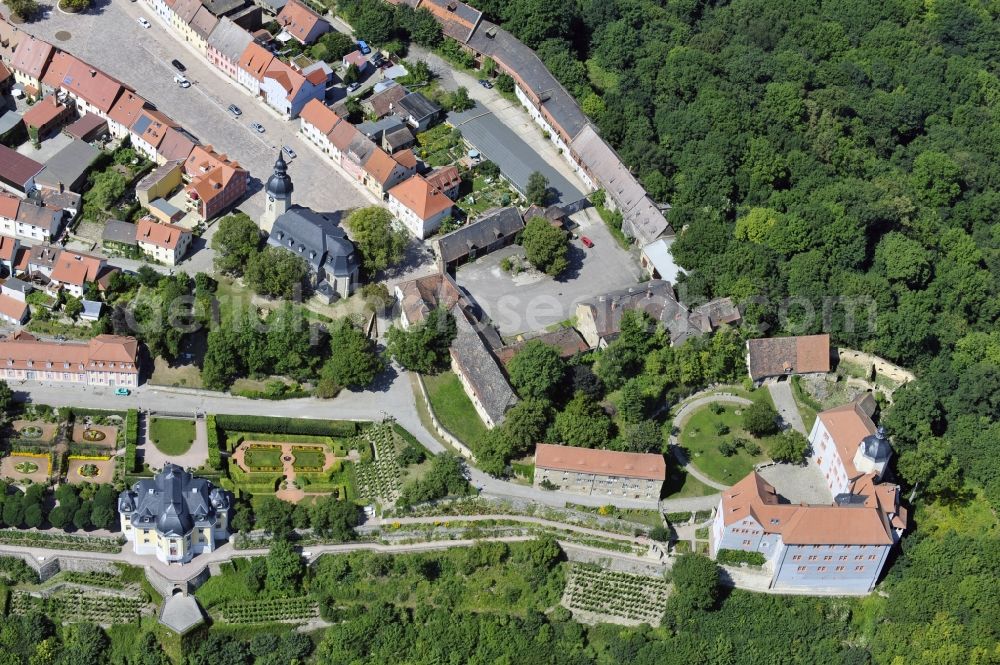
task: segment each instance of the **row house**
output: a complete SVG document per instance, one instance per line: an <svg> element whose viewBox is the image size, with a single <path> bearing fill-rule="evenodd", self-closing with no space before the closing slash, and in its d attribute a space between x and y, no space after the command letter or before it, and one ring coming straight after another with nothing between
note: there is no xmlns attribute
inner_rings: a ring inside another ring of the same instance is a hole
<svg viewBox="0 0 1000 665"><path fill-rule="evenodd" d="M210 36L219 23L219 20L209 9L202 5L188 24L188 30L184 33L202 54L207 54L208 44L208 40Z"/></svg>
<svg viewBox="0 0 1000 665"><path fill-rule="evenodd" d="M32 200L23 199L4 193L0 193L0 233L9 236L14 236L40 242L49 242L57 238L62 229L64 220L64 211L60 208L36 203Z"/></svg>
<svg viewBox="0 0 1000 665"><path fill-rule="evenodd" d="M185 41L196 42L196 36L191 26L191 22L202 7L200 0L176 0L170 7L170 17L169 24Z"/></svg>
<svg viewBox="0 0 1000 665"><path fill-rule="evenodd" d="M160 163L160 148L169 130L178 126L171 119L161 112L153 109L144 108L139 114L130 129L129 134L134 148L152 161Z"/></svg>
<svg viewBox="0 0 1000 665"><path fill-rule="evenodd" d="M133 337L106 335L99 335L85 343L73 342L42 341L25 332L19 332L0 340L0 378L9 381L29 380L63 382L89 386L134 387L138 384L139 371L138 362L138 341Z"/></svg>
<svg viewBox="0 0 1000 665"><path fill-rule="evenodd" d="M109 131L114 138L121 138L128 135L130 130L145 109L150 106L146 100L131 90L126 90L116 101L107 115Z"/></svg>
<svg viewBox="0 0 1000 665"><path fill-rule="evenodd" d="M264 74L274 56L271 52L255 42L251 42L247 45L238 62L237 78L238 82L255 96L260 96L260 84Z"/></svg>
<svg viewBox="0 0 1000 665"><path fill-rule="evenodd" d="M323 70L313 70L308 76L304 76L277 58L272 58L260 79L260 95L268 105L289 119L298 117L303 107L311 100L320 100L324 98L326 78Z"/></svg>
<svg viewBox="0 0 1000 665"><path fill-rule="evenodd" d="M303 108L300 114L300 131L305 138L316 146L325 154L333 158L334 149L329 136L336 126L343 121L340 116L318 99L309 101Z"/></svg>
<svg viewBox="0 0 1000 665"><path fill-rule="evenodd" d="M247 48L253 41L253 37L248 32L228 18L223 16L208 38L208 42L206 50L209 62L233 80L238 80L238 67L241 56Z"/></svg>
<svg viewBox="0 0 1000 665"><path fill-rule="evenodd" d="M16 48L10 63L10 68L17 83L25 87L26 93L36 95L42 88L41 80L50 61L55 51L55 47L41 39L23 33Z"/></svg>
<svg viewBox="0 0 1000 665"><path fill-rule="evenodd" d="M392 157L380 148L375 147L363 165L363 173L362 182L366 188L384 201L387 192L398 184L416 174L416 159L406 160L404 155L409 154L412 158L412 152L408 151Z"/></svg>

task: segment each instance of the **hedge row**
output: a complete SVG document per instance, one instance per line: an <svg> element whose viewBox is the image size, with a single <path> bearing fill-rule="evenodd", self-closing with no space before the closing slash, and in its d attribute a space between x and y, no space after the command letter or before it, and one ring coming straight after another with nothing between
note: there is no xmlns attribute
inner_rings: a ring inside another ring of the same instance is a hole
<svg viewBox="0 0 1000 665"><path fill-rule="evenodd" d="M70 407L69 412L72 416L74 420L78 418L89 416L94 417L101 416L105 417L112 416L117 416L125 419L127 414L123 411L96 409L76 407Z"/></svg>
<svg viewBox="0 0 1000 665"><path fill-rule="evenodd" d="M766 563L766 559L762 553L728 549L720 549L717 554L716 559L718 564L725 565L739 565L743 563L754 566L762 566Z"/></svg>
<svg viewBox="0 0 1000 665"><path fill-rule="evenodd" d="M220 453L218 432L216 420L216 416L212 415L208 415L206 419L208 444L208 464L212 469L221 470L222 466L221 453Z"/></svg>
<svg viewBox="0 0 1000 665"><path fill-rule="evenodd" d="M218 414L216 418L217 426L225 430L233 431L256 432L276 434L297 434L342 437L354 437L357 432L357 423L350 421L301 419L259 416Z"/></svg>
<svg viewBox="0 0 1000 665"><path fill-rule="evenodd" d="M126 415L125 439L126 449L124 464L125 471L129 473L136 471L137 461L138 415L138 409L129 409Z"/></svg>

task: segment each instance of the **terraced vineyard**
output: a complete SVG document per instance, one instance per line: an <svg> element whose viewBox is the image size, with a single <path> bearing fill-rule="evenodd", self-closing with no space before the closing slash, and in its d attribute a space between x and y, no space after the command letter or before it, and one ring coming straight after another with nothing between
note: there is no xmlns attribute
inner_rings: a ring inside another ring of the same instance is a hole
<svg viewBox="0 0 1000 665"><path fill-rule="evenodd" d="M225 604L222 610L222 619L228 623L245 624L280 622L304 622L319 616L318 603L309 597L295 597L290 598L242 601L232 601Z"/></svg>
<svg viewBox="0 0 1000 665"><path fill-rule="evenodd" d="M145 600L139 592L128 592L119 594L103 593L75 588L62 588L47 597L36 597L25 591L14 590L11 598L10 611L16 614L25 614L35 609L60 622L85 622L102 624L127 623L136 620L143 611L147 609Z"/></svg>
<svg viewBox="0 0 1000 665"><path fill-rule="evenodd" d="M368 429L363 436L372 446L375 458L370 462L356 464L356 473L359 496L366 499L377 500L390 504L398 499L402 485L402 471L397 458L394 432L390 424L378 424Z"/></svg>
<svg viewBox="0 0 1000 665"><path fill-rule="evenodd" d="M665 609L670 587L664 579L608 570L588 564L572 564L569 568L562 604L573 612L578 620L589 623L602 621L632 625L647 623L653 626L658 626Z"/></svg>

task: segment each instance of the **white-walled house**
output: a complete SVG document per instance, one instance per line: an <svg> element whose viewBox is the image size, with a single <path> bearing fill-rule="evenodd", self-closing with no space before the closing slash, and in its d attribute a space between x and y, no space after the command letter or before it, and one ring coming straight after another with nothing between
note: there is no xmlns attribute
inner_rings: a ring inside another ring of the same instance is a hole
<svg viewBox="0 0 1000 665"><path fill-rule="evenodd" d="M389 209L411 234L420 239L424 239L440 227L443 220L451 214L453 203L443 192L429 184L422 176L414 175L388 191Z"/></svg>

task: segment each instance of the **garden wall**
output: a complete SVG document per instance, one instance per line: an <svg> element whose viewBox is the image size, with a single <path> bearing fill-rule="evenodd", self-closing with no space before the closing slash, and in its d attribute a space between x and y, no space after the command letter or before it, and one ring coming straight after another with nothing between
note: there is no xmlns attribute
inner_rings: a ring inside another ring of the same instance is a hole
<svg viewBox="0 0 1000 665"><path fill-rule="evenodd" d="M844 348L838 348L837 352L840 360L864 366L869 374L874 370L876 377L882 376L900 384L915 381L915 375L911 372L880 357L867 353Z"/></svg>
<svg viewBox="0 0 1000 665"><path fill-rule="evenodd" d="M441 424L438 420L431 405L421 376L417 374L417 381L420 391L428 412L432 425L437 433L447 442L455 448L462 456L475 463L475 458L470 448L460 441L446 429Z"/></svg>

